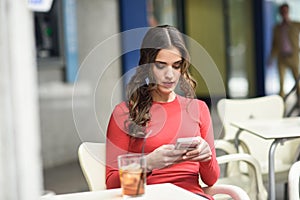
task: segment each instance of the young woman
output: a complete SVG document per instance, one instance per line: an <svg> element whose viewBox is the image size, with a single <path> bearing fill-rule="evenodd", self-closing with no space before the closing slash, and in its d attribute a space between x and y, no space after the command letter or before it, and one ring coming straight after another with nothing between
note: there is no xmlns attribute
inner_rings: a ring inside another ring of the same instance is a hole
<svg viewBox="0 0 300 200"><path fill-rule="evenodd" d="M127 100L117 105L113 111L107 130L106 177L107 188L116 188L120 187L119 174L117 164L117 156L122 154L131 153L145 153L147 162L147 184L167 183L171 183L197 194L204 196L210 199L213 198L204 194L199 182L199 175L205 184L211 186L216 182L219 176L219 168L214 147L214 140L213 129L209 110L206 104L202 101L195 99L194 91L196 83L189 73L190 59L181 33L176 28L166 25L154 27L149 29L144 38L140 52L140 57L139 66L127 86ZM186 137L197 137L198 147L190 151L174 149L177 138L184 138ZM175 93L175 91L180 91L180 95Z"/></svg>

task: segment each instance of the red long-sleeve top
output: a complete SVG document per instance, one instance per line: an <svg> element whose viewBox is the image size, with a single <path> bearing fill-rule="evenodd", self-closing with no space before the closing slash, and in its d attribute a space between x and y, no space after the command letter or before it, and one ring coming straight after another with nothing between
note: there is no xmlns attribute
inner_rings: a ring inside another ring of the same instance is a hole
<svg viewBox="0 0 300 200"><path fill-rule="evenodd" d="M210 147L212 152L212 157L210 161L202 162L187 161L161 169L153 169L152 173L147 176L147 184L171 183L197 194L205 195L199 183L199 173L203 182L209 186L213 185L217 180L220 173L219 166L216 160L216 156L214 146L214 138L212 124L209 110L206 104L201 100L185 98L177 95L174 101L166 103L162 103L154 102L150 110L151 120L147 127L147 132L151 133L145 141L143 138L134 138L129 136L125 127L125 120L128 119L128 109L125 102L118 104L113 111L109 123L107 131L106 150L106 184L108 189L113 188L119 188L120 184L117 161L117 156L121 154L130 153L141 153L144 144L144 154L149 153L164 144L175 144L177 138L184 137L189 137L200 136L206 140Z"/></svg>

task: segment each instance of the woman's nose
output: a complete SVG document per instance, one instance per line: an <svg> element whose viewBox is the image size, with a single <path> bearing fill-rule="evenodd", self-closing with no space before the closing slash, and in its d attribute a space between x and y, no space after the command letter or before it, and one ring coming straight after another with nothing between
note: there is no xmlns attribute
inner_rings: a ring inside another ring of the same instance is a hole
<svg viewBox="0 0 300 200"><path fill-rule="evenodd" d="M174 75L173 68L172 66L168 66L166 69L165 77L169 79L173 78Z"/></svg>

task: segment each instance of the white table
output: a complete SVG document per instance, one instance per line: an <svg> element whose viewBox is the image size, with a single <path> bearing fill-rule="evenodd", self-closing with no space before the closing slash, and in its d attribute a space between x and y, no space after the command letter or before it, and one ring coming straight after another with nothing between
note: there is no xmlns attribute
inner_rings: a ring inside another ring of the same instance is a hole
<svg viewBox="0 0 300 200"><path fill-rule="evenodd" d="M269 200L275 200L275 183L274 160L274 156L275 150L278 144L283 142L289 139L300 138L300 117L289 117L291 118L273 119L250 119L245 121L241 121L231 122L231 125L236 127L239 129L236 135L235 142L238 143L238 137L242 131L246 131L257 136L267 140L272 139L274 140L271 145L269 151Z"/></svg>
<svg viewBox="0 0 300 200"><path fill-rule="evenodd" d="M160 199L167 200L181 200L185 199L192 200L207 200L207 199L169 183L164 184L146 185L146 194L142 197L132 198L132 200L141 200L139 199L148 200L156 200ZM67 194L57 195L50 197L41 198L41 200L122 200L122 192L120 188L118 189L114 189L98 191L90 192L73 193Z"/></svg>

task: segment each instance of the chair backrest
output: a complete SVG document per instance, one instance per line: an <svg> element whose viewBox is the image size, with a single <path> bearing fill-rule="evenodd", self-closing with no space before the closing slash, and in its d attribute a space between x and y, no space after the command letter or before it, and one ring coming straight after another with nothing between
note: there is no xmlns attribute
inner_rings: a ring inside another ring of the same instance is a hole
<svg viewBox="0 0 300 200"><path fill-rule="evenodd" d="M218 102L217 107L218 114L223 124L224 128L225 134L223 139L228 140L233 140L238 129L230 125L230 121L240 120L244 120L253 118L262 119L268 119L283 118L285 108L283 99L278 95L271 95L267 96L245 99L222 99ZM268 141L258 137L251 134L245 134L241 133L239 139L241 140L246 144L250 151L250 152L255 158L260 163L263 173L268 173L268 153L270 145L274 141L270 140ZM277 147L275 154L276 159L275 164L275 172L277 166L276 162L281 163L291 163L294 161L297 148L299 141L288 141L285 145L281 145ZM285 171L289 169L289 167L286 167ZM287 176L286 179L287 182Z"/></svg>
<svg viewBox="0 0 300 200"><path fill-rule="evenodd" d="M89 187L90 191L102 190L106 189L105 178L105 171L106 151L106 147L105 143L101 143L83 142L79 147L78 151L79 161L82 171L87 182Z"/></svg>
<svg viewBox="0 0 300 200"><path fill-rule="evenodd" d="M217 109L220 119L223 123L225 131L224 139L234 139L237 129L231 126L228 122L235 120L244 120L253 118L264 119L269 118L267 119L276 118L282 118L284 115L284 102L282 98L278 95L271 95L267 96L245 99L221 99L217 104Z"/></svg>
<svg viewBox="0 0 300 200"><path fill-rule="evenodd" d="M288 182L289 194L289 199L292 200L299 200L300 198L300 193L299 189L300 187L299 183L300 175L300 161L298 161L294 163L290 169L289 174Z"/></svg>

